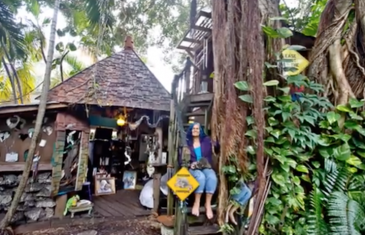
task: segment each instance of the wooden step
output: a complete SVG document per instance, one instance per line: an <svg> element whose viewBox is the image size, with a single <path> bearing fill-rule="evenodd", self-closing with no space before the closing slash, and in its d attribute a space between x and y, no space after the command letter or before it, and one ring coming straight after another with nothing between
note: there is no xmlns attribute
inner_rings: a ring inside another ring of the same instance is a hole
<svg viewBox="0 0 365 235"><path fill-rule="evenodd" d="M188 234L191 235L203 235L218 234L220 229L218 225L204 225L202 226L189 226L188 230Z"/></svg>
<svg viewBox="0 0 365 235"><path fill-rule="evenodd" d="M208 102L208 101L210 102L213 98L213 93L200 93L202 94L198 94L190 95L189 97L190 103L195 103Z"/></svg>

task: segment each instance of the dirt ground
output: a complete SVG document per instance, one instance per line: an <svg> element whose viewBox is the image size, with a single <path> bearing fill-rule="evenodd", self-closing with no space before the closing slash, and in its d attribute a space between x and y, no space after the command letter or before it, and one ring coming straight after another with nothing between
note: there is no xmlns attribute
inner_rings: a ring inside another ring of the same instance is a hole
<svg viewBox="0 0 365 235"><path fill-rule="evenodd" d="M146 218L141 218L142 219L119 220L113 220L97 222L93 222L91 221L80 224L74 225L66 225L59 227L44 229L26 233L23 233L23 235L159 235L160 233L159 223L150 220Z"/></svg>

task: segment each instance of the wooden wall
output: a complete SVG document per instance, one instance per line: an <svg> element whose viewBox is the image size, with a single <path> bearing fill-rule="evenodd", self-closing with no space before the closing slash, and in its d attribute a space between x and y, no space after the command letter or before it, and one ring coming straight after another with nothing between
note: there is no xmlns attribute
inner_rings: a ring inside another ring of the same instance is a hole
<svg viewBox="0 0 365 235"><path fill-rule="evenodd" d="M20 114L20 117L26 120L26 124L22 130L10 130L6 123L7 118L12 116L11 114L7 117L0 117L0 132L6 131L10 131L10 137L4 141L0 143L0 165L20 165L25 162L24 157L24 152L29 149L31 140L28 136L24 141L18 136L21 134L27 135L30 128L34 128L35 123L33 123L36 117L22 117ZM51 164L51 162L56 135L56 131L54 129L50 136L48 134L42 131L40 135L40 140L42 139L46 140L46 145L43 147L37 146L37 150L41 156L40 164ZM14 152L18 153L18 163L9 163L5 162L5 155L9 152ZM55 115L51 117L48 117L47 126L54 126Z"/></svg>

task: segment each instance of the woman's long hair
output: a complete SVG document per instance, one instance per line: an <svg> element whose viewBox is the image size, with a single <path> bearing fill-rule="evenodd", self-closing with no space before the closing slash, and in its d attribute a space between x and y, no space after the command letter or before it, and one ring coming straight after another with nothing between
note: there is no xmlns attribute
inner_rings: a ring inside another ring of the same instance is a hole
<svg viewBox="0 0 365 235"><path fill-rule="evenodd" d="M186 134L187 142L188 145L192 145L193 143L193 137L192 132L193 128L195 125L199 125L199 130L200 128L199 135L200 141L202 141L206 136L206 135L203 128L202 127L200 123L193 123L189 125L188 129Z"/></svg>

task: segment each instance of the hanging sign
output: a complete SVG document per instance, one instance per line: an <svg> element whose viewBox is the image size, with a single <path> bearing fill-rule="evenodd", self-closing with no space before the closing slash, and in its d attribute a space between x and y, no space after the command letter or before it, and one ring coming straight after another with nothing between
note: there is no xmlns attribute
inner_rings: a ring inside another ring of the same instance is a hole
<svg viewBox="0 0 365 235"><path fill-rule="evenodd" d="M284 61L285 60L289 62L283 62L284 72L284 76L289 76L296 75L300 73L309 65L309 61L301 55L301 54L294 50L287 49L282 52Z"/></svg>
<svg viewBox="0 0 365 235"><path fill-rule="evenodd" d="M191 195L199 185L199 184L195 178L191 175L187 168L183 167L166 183L169 187L176 195L182 201L183 201Z"/></svg>

